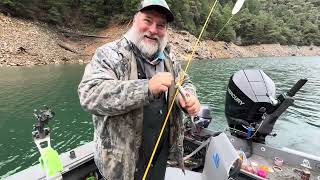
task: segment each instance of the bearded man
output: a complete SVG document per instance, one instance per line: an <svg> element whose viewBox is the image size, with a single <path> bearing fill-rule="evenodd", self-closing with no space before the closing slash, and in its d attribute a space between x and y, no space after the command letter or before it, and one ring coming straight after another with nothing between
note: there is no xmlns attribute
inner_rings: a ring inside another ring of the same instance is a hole
<svg viewBox="0 0 320 180"><path fill-rule="evenodd" d="M122 38L98 48L90 63L86 66L82 81L79 85L78 92L81 105L84 109L92 114L94 127L95 157L95 162L101 174L108 180L136 180L141 179L145 171L161 129L175 94L175 85L179 80L183 71L179 63L175 58L168 45L168 23L173 21L174 17L167 4L164 0L143 0L134 17L132 27ZM167 161L169 157L177 161L180 167L183 168L183 138L184 130L182 116L182 109L194 116L200 111L200 104L197 98L195 88L186 74L182 86L188 94L188 98L184 99L179 95L174 105L148 174L147 179L158 180L164 179Z"/></svg>

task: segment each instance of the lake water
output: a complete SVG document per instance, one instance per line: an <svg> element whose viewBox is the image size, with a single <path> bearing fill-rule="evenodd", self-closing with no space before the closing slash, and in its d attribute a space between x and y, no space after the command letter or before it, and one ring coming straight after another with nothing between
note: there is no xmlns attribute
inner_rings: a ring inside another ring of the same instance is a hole
<svg viewBox="0 0 320 180"><path fill-rule="evenodd" d="M38 163L39 153L31 137L32 128L36 121L33 115L33 110L45 104L52 108L56 114L55 118L50 122L52 145L59 153L67 151L92 140L93 128L90 116L81 109L77 94L77 86L82 76L84 65L51 65L48 66L4 68L0 68L0 179ZM301 78L309 78L307 84L297 93L295 105L289 108L278 120L273 131L278 135L267 139L267 143L277 147L287 147L320 156L320 57L279 57L275 58L250 58L203 61L193 62L188 72L197 88L201 103L211 105L214 120L210 126L211 129L222 130L226 128L227 124L224 114L224 101L228 80L233 73L241 69L261 69L271 77L276 84L277 94L287 91Z"/></svg>

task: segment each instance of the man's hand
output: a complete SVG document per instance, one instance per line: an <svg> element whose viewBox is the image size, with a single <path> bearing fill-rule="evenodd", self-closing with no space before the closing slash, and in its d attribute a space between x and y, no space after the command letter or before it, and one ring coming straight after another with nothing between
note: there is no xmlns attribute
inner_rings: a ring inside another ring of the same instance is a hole
<svg viewBox="0 0 320 180"><path fill-rule="evenodd" d="M182 94L178 94L178 99L181 107L185 109L186 109L190 116L195 116L199 113L200 109L200 103L197 97L187 92L183 92L185 97L186 97L185 99L180 95Z"/></svg>
<svg viewBox="0 0 320 180"><path fill-rule="evenodd" d="M149 88L150 92L154 95L157 95L163 92L167 92L169 87L173 84L173 76L168 72L160 72L156 74L149 80Z"/></svg>

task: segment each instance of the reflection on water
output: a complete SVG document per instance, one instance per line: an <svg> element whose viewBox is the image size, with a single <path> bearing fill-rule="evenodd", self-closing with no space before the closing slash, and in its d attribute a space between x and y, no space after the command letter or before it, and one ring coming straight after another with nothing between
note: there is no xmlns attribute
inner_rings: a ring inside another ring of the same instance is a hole
<svg viewBox="0 0 320 180"><path fill-rule="evenodd" d="M56 113L56 117L50 122L52 145L59 153L69 150L92 140L93 129L90 116L81 109L76 90L84 69L84 65L58 65L54 66L47 66L27 68L23 67L15 68L1 68L0 73L0 168L0 179L37 163L39 155L31 136L32 126L35 122L32 112L34 108L38 108L45 104L50 106ZM274 80L278 93L286 91L301 78L309 78L308 82L296 95L296 101L294 106L289 108L287 112L280 117L275 126L274 132L278 134L275 138L267 138L268 143L280 147L284 146L314 154L320 156L320 133L319 129L320 121L320 79L319 75L320 69L320 57L294 57L285 58L267 58L233 59L195 62L191 65L189 73L198 89L198 93L203 104L209 104L213 111L214 121L209 127L216 130L226 129L227 125L224 115L224 100L229 77L235 72L241 69L262 69Z"/></svg>

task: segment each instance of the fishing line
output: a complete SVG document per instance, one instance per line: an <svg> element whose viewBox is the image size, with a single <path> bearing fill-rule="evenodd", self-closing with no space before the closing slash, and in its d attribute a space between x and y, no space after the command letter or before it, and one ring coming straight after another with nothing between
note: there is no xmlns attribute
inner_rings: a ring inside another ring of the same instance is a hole
<svg viewBox="0 0 320 180"><path fill-rule="evenodd" d="M157 139L156 143L154 147L150 158L146 169L143 176L142 180L145 180L149 170L155 154L156 150L157 149L162 136L166 125L168 120L177 96L179 92L177 88L173 99L167 114L165 120L163 124L159 135ZM213 11L215 6L216 6L218 0L215 0L215 2L212 7L208 15L204 25L197 39L197 40L193 46L193 50L190 56L186 57L188 58L188 62L186 66L178 83L178 85L181 85L185 77L185 75L188 69L193 56L198 47L199 42L212 14Z"/></svg>
<svg viewBox="0 0 320 180"><path fill-rule="evenodd" d="M223 31L226 26L227 24L228 26L228 24L231 20L233 16L233 14L229 19L223 26L219 32L214 36L214 38L215 40L222 31Z"/></svg>
<svg viewBox="0 0 320 180"><path fill-rule="evenodd" d="M229 22L230 22L233 16L239 12L245 1L246 0L237 0L237 1L234 6L234 8L233 8L231 13L232 15L229 19L223 26L217 34L215 35L213 40L217 38L218 36Z"/></svg>

